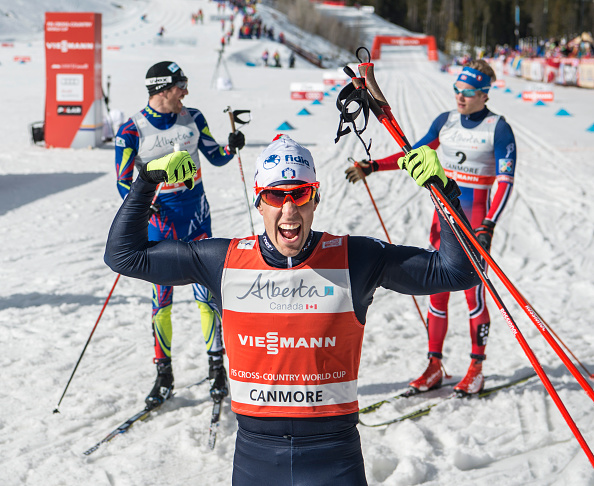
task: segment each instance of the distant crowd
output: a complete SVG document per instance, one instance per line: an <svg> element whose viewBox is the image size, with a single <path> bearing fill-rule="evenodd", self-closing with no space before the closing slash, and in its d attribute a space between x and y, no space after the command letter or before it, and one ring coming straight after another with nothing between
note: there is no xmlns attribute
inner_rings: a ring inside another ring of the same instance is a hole
<svg viewBox="0 0 594 486"><path fill-rule="evenodd" d="M559 38L555 37L546 40L542 39L521 39L515 50L508 45L497 45L492 53L486 52L484 57L492 57L496 58L503 57L513 57L520 56L524 58L575 58L577 59L594 57L594 40L590 32L585 32L568 40L564 37Z"/></svg>
<svg viewBox="0 0 594 486"><path fill-rule="evenodd" d="M552 59L566 58L575 59L589 59L594 58L594 40L590 32L584 32L581 34L573 37L568 41L566 37L552 37L548 40L532 38L521 39L515 48L508 44L498 45L493 49L489 46L477 54L476 58L491 58L495 59L522 58L533 59L537 58ZM469 54L464 54L453 58L452 64L462 66L467 64L472 58Z"/></svg>

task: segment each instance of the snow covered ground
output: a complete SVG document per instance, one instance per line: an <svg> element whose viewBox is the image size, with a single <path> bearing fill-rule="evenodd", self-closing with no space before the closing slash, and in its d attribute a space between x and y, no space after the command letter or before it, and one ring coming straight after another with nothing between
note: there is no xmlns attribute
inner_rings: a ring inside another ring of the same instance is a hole
<svg viewBox="0 0 594 486"><path fill-rule="evenodd" d="M349 156L363 157L359 141L351 135L334 144L338 118L333 90L320 105L289 99L290 82L321 82L323 71L299 61L295 70L249 67L246 62L259 63L261 51L284 47L270 41L233 39L217 71L221 22L209 20L217 4L203 0L120 0L119 4L95 1L12 0L0 6L0 41L12 41L15 47L0 47L0 62L3 147L0 156L0 330L0 368L5 392L0 395L0 485L139 485L230 484L236 422L226 401L215 451L207 447L210 406L207 387L183 388L208 373L196 306L190 288L176 288L173 314L176 396L155 415L87 457L81 454L141 407L154 378L150 324L150 284L121 278L60 408L61 414L52 413L116 277L103 263L104 245L110 223L121 202L115 184L113 144L92 150L48 149L30 144L28 124L43 119L45 88L42 12L59 8L104 12L103 75L111 77L111 107L130 116L147 102L143 76L151 64L166 59L178 61L191 80L186 104L202 109L216 138L224 143L230 127L224 108L251 109L253 121L243 129L248 142L241 154L246 180L252 180L254 159L286 120L296 128L288 133L313 151L322 185L322 202L316 213L313 229L386 238L362 184L348 185L343 174ZM594 292L594 204L592 186L594 146L594 91L554 86L555 102L543 107L523 102L517 96L530 83L506 76L509 91L492 89L489 108L505 115L516 133L519 156L513 197L495 233L492 255L513 282L587 367L594 370L594 337L590 317ZM370 485L594 485L594 470L538 378L483 400L448 400L423 418L378 429L360 427L368 480ZM364 406L401 390L425 368L426 335L411 298L379 290L368 316L359 383L360 404ZM410 141L419 139L439 113L453 108L452 76L444 73L418 49L392 49L377 62L377 78ZM401 173L383 173L370 176L369 185L394 242L426 246L432 208L428 195ZM594 447L594 405L539 333L493 276L495 282L524 336L540 360L587 442ZM224 167L202 166L206 189L211 204L214 236L241 236L251 233L236 160ZM487 386L530 372L530 363L494 305L489 303L493 320L486 364ZM453 295L450 303L451 319L444 364L456 381L466 372L470 347L465 303L462 294ZM379 158L397 150L396 144L374 119L363 137L373 139L372 154ZM418 407L427 397L386 404L369 422L396 417ZM302 35L300 42L340 60L355 60L311 36ZM262 7L266 23L289 33L282 16ZM211 82L228 69L234 90L217 91ZM205 25L191 25L190 17L199 7L205 11ZM162 44L154 43L161 24L167 29ZM31 55L31 63L13 62L14 55ZM253 212L257 232L263 229L259 216ZM562 107L573 116L555 116ZM121 45L120 51L106 50L106 45ZM297 115L305 107L312 115ZM428 298L418 298L424 310Z"/></svg>

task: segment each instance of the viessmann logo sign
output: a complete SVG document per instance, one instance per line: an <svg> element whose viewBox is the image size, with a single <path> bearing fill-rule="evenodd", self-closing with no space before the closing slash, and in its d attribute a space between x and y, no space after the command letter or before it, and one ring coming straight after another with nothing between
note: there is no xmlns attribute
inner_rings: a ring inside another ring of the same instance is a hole
<svg viewBox="0 0 594 486"><path fill-rule="evenodd" d="M71 50L93 50L96 45L92 42L73 42L65 40L55 42L46 42L46 49L51 50L59 50L64 53L65 53Z"/></svg>
<svg viewBox="0 0 594 486"><path fill-rule="evenodd" d="M310 337L298 336L279 336L279 332L269 332L264 336L246 335L238 334L239 341L242 346L263 348L267 348L267 354L274 355L279 353L279 348L290 349L295 349L302 348L306 349L313 348L324 348L336 346L336 336L329 337L329 336Z"/></svg>

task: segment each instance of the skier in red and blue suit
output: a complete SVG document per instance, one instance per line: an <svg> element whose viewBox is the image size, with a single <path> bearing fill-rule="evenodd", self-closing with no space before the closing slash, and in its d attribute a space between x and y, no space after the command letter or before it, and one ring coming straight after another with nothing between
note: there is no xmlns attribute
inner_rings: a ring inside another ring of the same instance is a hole
<svg viewBox="0 0 594 486"><path fill-rule="evenodd" d="M134 166L139 170L149 161L177 150L185 150L189 152L198 170L194 178L194 186L192 191L182 183L162 184L152 207L152 214L149 223L149 237L151 241L171 240L194 241L212 237L210 210L201 178L199 150L210 163L219 167L229 163L236 151L244 146L245 138L241 132L234 132L229 135L229 144L223 147L218 144L210 132L206 119L199 109L185 107L181 101L188 93L188 79L176 62L164 61L152 66L147 73L145 82L150 96L147 106L133 116L119 128L115 143L115 156L118 190L122 198L126 198L132 185ZM152 309L152 322L157 370L157 377L154 387L145 400L149 409L157 406L169 397L173 388L173 375L171 363L171 349L172 333L171 314L173 299L173 286L153 284ZM195 284L193 288L195 300L200 310L202 328L209 358L209 376L211 380L211 394L216 400L225 397L228 391L222 357L224 350L221 334L220 312L207 289L203 286Z"/></svg>
<svg viewBox="0 0 594 486"><path fill-rule="evenodd" d="M489 251L495 226L509 200L513 187L516 159L516 145L512 129L503 117L492 112L486 106L489 88L495 79L495 73L484 60L469 62L453 85L458 109L440 114L433 122L427 134L416 143L413 148L427 145L434 149L441 148L440 158L447 176L457 181L462 193L459 198L461 205L473 228L480 243ZM456 391L463 394L479 393L485 383L482 368L490 323L490 319L485 300L485 288L482 282L476 287L466 290L465 294L469 309L470 331L472 345L470 366L466 375L455 387ZM443 376L441 364L443 346L448 326L448 303L450 292L431 295L427 319L429 364L422 376L410 383L412 388L422 391L441 386ZM405 154L401 152L382 159L358 162L346 170L348 180L353 183L376 171L399 169L397 160ZM440 239L439 220L435 211L431 226L430 243L433 248L439 249ZM497 187L493 195L492 189L495 182Z"/></svg>

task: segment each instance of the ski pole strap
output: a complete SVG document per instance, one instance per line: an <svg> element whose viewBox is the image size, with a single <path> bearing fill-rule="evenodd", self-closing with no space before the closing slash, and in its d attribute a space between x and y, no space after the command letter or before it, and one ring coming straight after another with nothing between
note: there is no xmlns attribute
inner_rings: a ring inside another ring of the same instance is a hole
<svg viewBox="0 0 594 486"><path fill-rule="evenodd" d="M367 126L369 117L369 101L366 89L356 88L352 83L348 83L341 91L338 96L336 104L340 114L340 119L335 142L336 144L342 136L350 133L351 127L342 128L345 123L351 123L353 127L353 131L359 135L364 132ZM355 121L362 111L364 118L364 123L362 129L357 129ZM356 109L349 108L354 102L357 106Z"/></svg>
<svg viewBox="0 0 594 486"><path fill-rule="evenodd" d="M233 119L235 123L243 125L248 123L252 120L251 119L247 119L247 120L239 118L241 117L239 116L243 114L247 114L249 115L251 113L250 110L235 110L231 113L233 114Z"/></svg>

